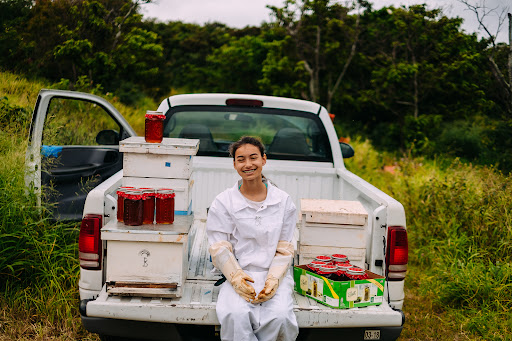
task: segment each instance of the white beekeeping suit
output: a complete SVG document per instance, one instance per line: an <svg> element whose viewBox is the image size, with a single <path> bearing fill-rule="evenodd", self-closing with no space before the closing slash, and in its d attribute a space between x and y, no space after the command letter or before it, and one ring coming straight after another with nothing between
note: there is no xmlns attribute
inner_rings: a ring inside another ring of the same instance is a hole
<svg viewBox="0 0 512 341"><path fill-rule="evenodd" d="M221 325L221 340L245 341L295 340L298 334L298 327L293 309L292 293L293 287L293 279L290 272L290 266L293 255L293 247L291 242L296 224L296 208L288 194L264 180L268 189L266 199L261 202L250 201L239 192L240 182L218 195L210 207L207 222L207 233L214 265L227 277L227 281L221 286L218 298L216 312ZM253 299L259 292L260 296L254 301ZM265 288L265 295L260 293Z"/></svg>

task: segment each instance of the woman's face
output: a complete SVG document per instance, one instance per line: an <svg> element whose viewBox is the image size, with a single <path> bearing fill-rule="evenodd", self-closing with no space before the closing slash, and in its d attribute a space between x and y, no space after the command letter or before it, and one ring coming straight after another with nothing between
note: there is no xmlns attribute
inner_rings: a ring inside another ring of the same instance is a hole
<svg viewBox="0 0 512 341"><path fill-rule="evenodd" d="M259 148L251 144L244 144L237 149L235 153L234 163L234 167L243 180L251 180L261 178L262 168L266 163L266 155L261 156Z"/></svg>

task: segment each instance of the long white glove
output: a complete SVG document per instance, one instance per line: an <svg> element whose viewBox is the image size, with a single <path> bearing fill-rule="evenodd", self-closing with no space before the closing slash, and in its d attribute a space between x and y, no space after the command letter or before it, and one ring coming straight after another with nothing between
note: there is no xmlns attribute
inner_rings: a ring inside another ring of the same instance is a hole
<svg viewBox="0 0 512 341"><path fill-rule="evenodd" d="M274 296L278 288L280 283L291 265L294 253L294 248L292 243L285 241L279 241L277 246L276 253L269 269L266 279L264 287L257 297L252 303L256 304L264 302L268 300Z"/></svg>
<svg viewBox="0 0 512 341"><path fill-rule="evenodd" d="M209 251L212 258L213 265L220 270L233 287L238 294L248 302L256 297L255 291L252 285L246 282L250 282L254 283L254 280L243 271L233 254L232 244L227 241L221 241L215 243L210 246Z"/></svg>

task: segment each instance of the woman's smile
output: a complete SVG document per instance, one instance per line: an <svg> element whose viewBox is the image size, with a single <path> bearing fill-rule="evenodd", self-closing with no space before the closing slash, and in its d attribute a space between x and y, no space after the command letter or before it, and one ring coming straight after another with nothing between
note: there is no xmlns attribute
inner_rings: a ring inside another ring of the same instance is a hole
<svg viewBox="0 0 512 341"><path fill-rule="evenodd" d="M234 161L234 166L237 171L241 177L245 180L251 180L261 178L262 167L266 164L266 155L261 155L259 148L253 145L249 144L244 144L236 150Z"/></svg>

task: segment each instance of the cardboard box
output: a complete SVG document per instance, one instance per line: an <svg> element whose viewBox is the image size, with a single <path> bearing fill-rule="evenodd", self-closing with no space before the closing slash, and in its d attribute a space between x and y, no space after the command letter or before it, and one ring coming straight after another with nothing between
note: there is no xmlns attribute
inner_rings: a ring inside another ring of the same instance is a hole
<svg viewBox="0 0 512 341"><path fill-rule="evenodd" d="M300 294L309 297L331 308L340 309L378 305L382 304L384 291L385 278L366 270L369 278L365 280L343 281L333 281L322 276L309 271L306 265L294 266L293 272L294 274L295 290Z"/></svg>
<svg viewBox="0 0 512 341"><path fill-rule="evenodd" d="M199 140L193 139L164 138L161 143L149 143L145 142L144 137L130 137L120 142L119 147L119 151L123 153L123 176L164 178L189 179L192 171L191 156L196 155L199 145Z"/></svg>

